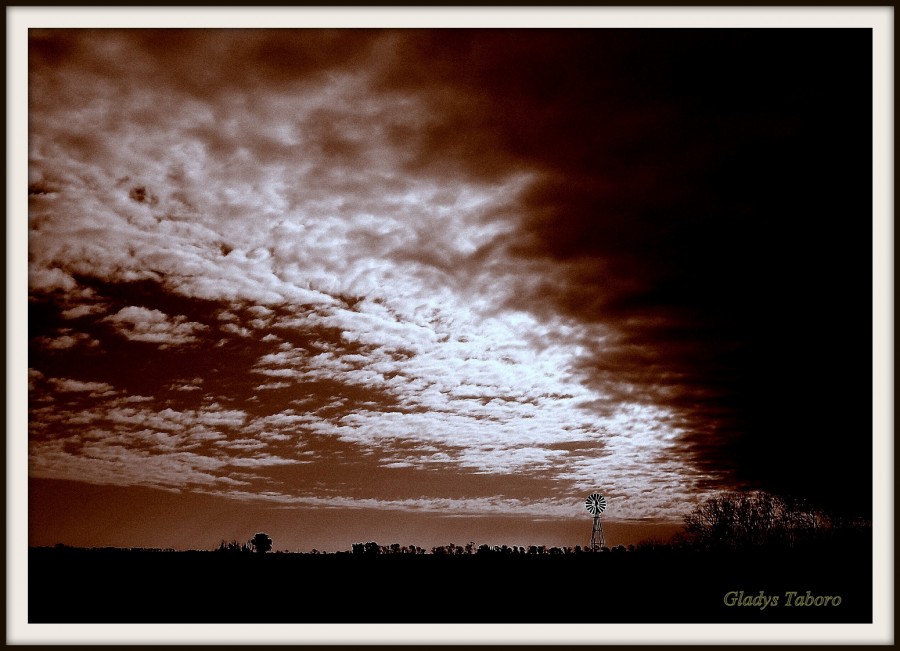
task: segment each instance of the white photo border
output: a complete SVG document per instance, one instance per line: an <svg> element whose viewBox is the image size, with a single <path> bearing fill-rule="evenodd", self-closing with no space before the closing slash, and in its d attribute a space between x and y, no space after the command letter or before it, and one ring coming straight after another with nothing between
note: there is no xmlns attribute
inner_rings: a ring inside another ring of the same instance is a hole
<svg viewBox="0 0 900 651"><path fill-rule="evenodd" d="M7 587L7 644L170 644L376 644L395 643L486 644L785 643L790 644L893 643L893 196L893 7L256 7L55 7L6 7L7 79L7 370ZM27 473L27 197L22 188L27 187L27 32L30 27L65 28L96 27L343 27L559 27L726 28L855 27L872 29L874 74L873 371L874 446L873 455L874 499L873 624L634 625L614 624L582 625L417 624L379 625L317 624L239 625L40 625L27 623L28 478Z"/></svg>

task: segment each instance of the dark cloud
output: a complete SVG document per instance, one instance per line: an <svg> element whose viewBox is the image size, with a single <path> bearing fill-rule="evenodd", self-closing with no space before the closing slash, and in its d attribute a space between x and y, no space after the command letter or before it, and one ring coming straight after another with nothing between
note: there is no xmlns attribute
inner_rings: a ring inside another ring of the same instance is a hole
<svg viewBox="0 0 900 651"><path fill-rule="evenodd" d="M174 89L202 98L236 92L243 94L257 87L315 81L316 77L338 68L364 68L376 53L372 51L373 42L381 35L378 31L361 29L352 31L319 29L142 29L126 30L94 29L60 30L31 29L29 35L30 68L34 73L63 75L76 71L109 78L119 71L123 82Z"/></svg>
<svg viewBox="0 0 900 651"><path fill-rule="evenodd" d="M443 121L421 135L415 165L445 170L449 159L475 177L514 166L541 172L521 202L521 227L503 245L523 262L546 261L552 271L539 282L520 283L510 305L546 316L561 312L584 322L608 326L615 334L581 367L586 381L608 395L607 408L623 398L672 407L684 429L680 454L727 485L759 486L830 500L835 475L864 490L848 500L865 513L869 510L870 452L871 123L870 34L864 30L593 30L479 31L404 32L399 51L404 64L391 67L382 82L389 87L422 89L443 105Z"/></svg>
<svg viewBox="0 0 900 651"><path fill-rule="evenodd" d="M644 387L652 398L688 414L690 428L682 441L695 464L728 481L803 494L837 505L831 489L835 476L865 490L841 501L866 513L869 507L871 425L869 375L871 312L870 94L867 70L869 35L854 33L831 36L798 34L765 40L765 34L744 35L723 48L732 35L692 36L671 43L673 55L659 58L659 78L634 78L682 106L681 116L654 131L633 134L637 145L623 162L625 183L604 180L599 189L576 183L567 198L565 184L537 188L531 203L541 210L531 212L532 255L598 259L595 278L584 271L544 298L582 319L606 321L623 333L623 344L597 353L597 379ZM860 443L847 446L850 431ZM582 300L593 288L597 299ZM658 135L661 142L640 146Z"/></svg>

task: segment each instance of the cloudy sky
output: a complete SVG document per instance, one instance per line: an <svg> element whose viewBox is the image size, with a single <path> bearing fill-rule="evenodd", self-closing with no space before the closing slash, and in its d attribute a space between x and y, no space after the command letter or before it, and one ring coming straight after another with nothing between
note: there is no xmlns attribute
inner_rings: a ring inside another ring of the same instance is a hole
<svg viewBox="0 0 900 651"><path fill-rule="evenodd" d="M586 544L591 534L583 497L596 490L609 498L608 531L631 543L656 523L675 522L711 491L740 488L774 490L869 515L871 510L872 396L872 36L868 30L212 30L30 30L28 49L28 414L29 532L31 544L139 545L206 548L268 530L278 549L348 549L352 542Z"/></svg>

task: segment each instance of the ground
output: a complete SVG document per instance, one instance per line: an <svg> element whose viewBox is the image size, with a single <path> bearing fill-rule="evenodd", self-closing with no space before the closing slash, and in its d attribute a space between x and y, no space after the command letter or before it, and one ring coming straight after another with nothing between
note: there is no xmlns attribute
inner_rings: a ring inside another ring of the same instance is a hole
<svg viewBox="0 0 900 651"><path fill-rule="evenodd" d="M631 552L552 556L317 555L57 549L43 548L29 550L29 622L35 623L662 623L871 622L871 555L860 549L853 552L818 551L767 553Z"/></svg>

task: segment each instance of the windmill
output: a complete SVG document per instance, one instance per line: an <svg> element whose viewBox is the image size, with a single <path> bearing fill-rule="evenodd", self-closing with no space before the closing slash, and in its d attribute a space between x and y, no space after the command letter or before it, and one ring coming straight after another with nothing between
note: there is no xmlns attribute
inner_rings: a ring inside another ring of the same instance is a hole
<svg viewBox="0 0 900 651"><path fill-rule="evenodd" d="M585 504L585 508L593 517L593 524L590 547L592 552L597 551L605 545L604 537L600 517L601 513L605 511L607 506L606 498L598 493L593 493L587 497Z"/></svg>

